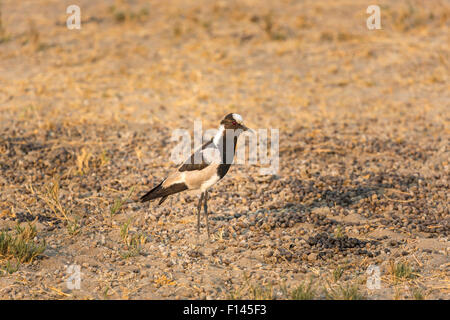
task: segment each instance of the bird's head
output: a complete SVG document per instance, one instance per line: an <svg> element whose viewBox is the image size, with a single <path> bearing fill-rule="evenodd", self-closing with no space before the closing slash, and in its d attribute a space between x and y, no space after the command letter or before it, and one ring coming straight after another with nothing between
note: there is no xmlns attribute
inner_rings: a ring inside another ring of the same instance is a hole
<svg viewBox="0 0 450 320"><path fill-rule="evenodd" d="M250 129L244 125L242 116L238 114L234 113L231 113L226 116L223 119L220 124L224 126L225 129L240 130L238 129L245 131L250 130L252 129Z"/></svg>

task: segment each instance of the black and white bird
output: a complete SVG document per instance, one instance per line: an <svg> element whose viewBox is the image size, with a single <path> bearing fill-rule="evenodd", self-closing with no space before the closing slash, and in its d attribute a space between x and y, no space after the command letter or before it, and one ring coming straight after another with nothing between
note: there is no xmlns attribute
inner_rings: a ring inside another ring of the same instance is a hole
<svg viewBox="0 0 450 320"><path fill-rule="evenodd" d="M243 119L239 114L231 113L224 117L220 124L217 134L209 141L204 144L189 157L176 171L171 173L160 183L140 198L141 202L149 201L160 198L159 205L163 203L169 195L175 194L184 191L193 191L200 192L200 198L197 207L198 214L197 225L197 232L200 233L200 218L202 202L203 202L208 237L210 237L207 203L208 195L208 189L214 185L226 175L233 161L236 149L237 139L242 132L249 130L243 123Z"/></svg>

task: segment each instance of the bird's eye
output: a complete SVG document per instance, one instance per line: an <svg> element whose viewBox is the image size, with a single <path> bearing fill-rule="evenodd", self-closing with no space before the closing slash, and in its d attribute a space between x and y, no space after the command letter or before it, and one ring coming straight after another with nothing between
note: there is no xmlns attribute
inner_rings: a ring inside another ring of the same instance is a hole
<svg viewBox="0 0 450 320"><path fill-rule="evenodd" d="M233 120L232 123L234 126L237 125L237 122Z"/></svg>

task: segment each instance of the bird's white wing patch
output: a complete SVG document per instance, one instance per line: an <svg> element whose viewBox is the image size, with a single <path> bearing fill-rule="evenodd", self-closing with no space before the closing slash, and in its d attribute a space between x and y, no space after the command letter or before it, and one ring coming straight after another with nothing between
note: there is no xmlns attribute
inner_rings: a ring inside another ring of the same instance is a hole
<svg viewBox="0 0 450 320"><path fill-rule="evenodd" d="M209 147L202 150L203 159L208 163L220 164L221 162L221 157L219 149L215 147Z"/></svg>

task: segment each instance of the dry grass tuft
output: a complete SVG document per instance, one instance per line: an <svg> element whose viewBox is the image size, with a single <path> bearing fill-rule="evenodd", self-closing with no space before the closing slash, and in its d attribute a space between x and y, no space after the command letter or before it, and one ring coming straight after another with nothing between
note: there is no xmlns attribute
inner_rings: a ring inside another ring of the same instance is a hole
<svg viewBox="0 0 450 320"><path fill-rule="evenodd" d="M0 232L0 260L7 260L3 271L10 273L17 271L20 264L23 263L28 263L32 262L34 258L42 254L46 247L45 239L39 242L35 240L37 234L35 226L29 224L23 228L18 224L15 228L14 233L3 231ZM16 262L15 266L11 265L11 260L15 260Z"/></svg>
<svg viewBox="0 0 450 320"><path fill-rule="evenodd" d="M118 197L115 199L113 204L110 208L110 217L111 217L117 214L120 210L125 202L130 199L130 198L134 191L134 187L132 187L128 193L125 198L121 199L123 198Z"/></svg>
<svg viewBox="0 0 450 320"><path fill-rule="evenodd" d="M363 300L367 298L361 293L358 285L356 284L347 284L345 285L340 285L336 288L332 288L330 287L324 292L327 299L332 300Z"/></svg>
<svg viewBox="0 0 450 320"><path fill-rule="evenodd" d="M393 261L391 261L389 270L392 278L393 282L396 283L407 280L409 280L413 279L417 277L417 274L413 272L413 270L411 266L410 266L408 262L400 262L396 263Z"/></svg>
<svg viewBox="0 0 450 320"><path fill-rule="evenodd" d="M307 284L303 283L299 285L296 289L293 290L291 294L291 298L294 300L313 300L316 296L316 289L314 289L313 285L312 280Z"/></svg>
<svg viewBox="0 0 450 320"><path fill-rule="evenodd" d="M81 152L77 157L76 161L77 169L77 173L80 175L86 174L89 170L89 166L90 160L93 156L92 153L85 148L83 148L82 147Z"/></svg>
<svg viewBox="0 0 450 320"><path fill-rule="evenodd" d="M56 217L58 219L64 222L66 226L68 233L72 236L77 234L80 230L79 219L73 215L69 214L68 210L63 204L60 199L60 189L59 184L58 177L54 177L51 182L47 183L44 187L44 192L40 193L37 193L38 197L43 200Z"/></svg>
<svg viewBox="0 0 450 320"><path fill-rule="evenodd" d="M147 242L147 238L144 234L140 232L136 233L131 233L130 230L131 218L121 226L120 231L120 235L122 240L125 245L125 251L121 252L122 259L125 259L136 256L142 254L142 246Z"/></svg>

